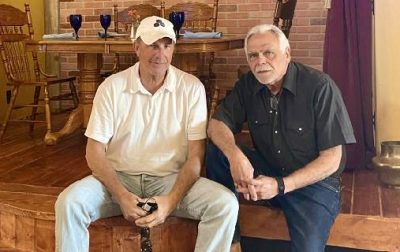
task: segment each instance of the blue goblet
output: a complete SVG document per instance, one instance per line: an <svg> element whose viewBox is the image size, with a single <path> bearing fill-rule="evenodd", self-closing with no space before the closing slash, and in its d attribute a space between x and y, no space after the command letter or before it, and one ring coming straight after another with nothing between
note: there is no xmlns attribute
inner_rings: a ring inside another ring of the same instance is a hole
<svg viewBox="0 0 400 252"><path fill-rule="evenodd" d="M185 17L185 13L180 11L178 12L179 11L175 12L176 11L169 13L169 19L174 26L174 30L176 34L176 38L179 38L179 32L184 22Z"/></svg>
<svg viewBox="0 0 400 252"><path fill-rule="evenodd" d="M101 25L104 29L105 31L105 35L104 33L105 40L107 37L107 30L109 27L111 23L111 15L100 15L100 21Z"/></svg>
<svg viewBox="0 0 400 252"><path fill-rule="evenodd" d="M81 26L82 20L82 15L78 14L71 14L69 17L70 24L71 26L74 30L75 34L75 38L77 39L79 38L78 33L79 30Z"/></svg>

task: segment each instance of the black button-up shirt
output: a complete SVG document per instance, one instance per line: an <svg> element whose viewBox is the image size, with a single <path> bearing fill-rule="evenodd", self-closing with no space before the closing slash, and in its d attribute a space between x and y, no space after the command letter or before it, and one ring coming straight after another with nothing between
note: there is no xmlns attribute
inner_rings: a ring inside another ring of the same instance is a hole
<svg viewBox="0 0 400 252"><path fill-rule="evenodd" d="M283 86L278 102L278 107L275 111L271 105L271 94L268 88L259 82L251 72L241 77L230 94L222 102L213 118L222 121L231 129L233 133L241 132L243 123L247 122L254 146L276 173L285 176L302 167L318 157L320 151L339 145L356 142L354 136L349 117L339 90L332 79L327 75L317 70L298 63L291 62L284 77ZM343 152L339 169L331 177L338 177L345 165L345 156Z"/></svg>

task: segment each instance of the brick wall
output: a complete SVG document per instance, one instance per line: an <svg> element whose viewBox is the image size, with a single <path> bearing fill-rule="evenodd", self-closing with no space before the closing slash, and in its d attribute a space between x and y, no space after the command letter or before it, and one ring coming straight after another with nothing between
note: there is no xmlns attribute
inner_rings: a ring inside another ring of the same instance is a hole
<svg viewBox="0 0 400 252"><path fill-rule="evenodd" d="M327 13L324 4L325 0L298 0L290 36L290 41L292 49L292 58L297 61L304 63L322 70L322 63L326 16ZM260 23L272 23L272 18L275 5L275 0L219 0L218 30L226 34L245 35L249 28ZM93 0L60 0L60 24L61 28L60 32L70 32L71 30L67 17L71 14L75 13L79 13L83 15L83 22L82 27L79 32L81 36L93 36L102 29L98 20L100 14L112 14L112 7L115 3L122 8L127 7L133 4L144 3L149 3L159 7L160 1L115 1ZM215 64L215 71L220 82L231 83L236 79L238 66L246 64L243 49L217 53ZM61 68L64 74L76 74L76 56L72 55L63 55ZM112 59L106 56L104 68L111 68ZM171 5L182 1L169 0L165 0L166 9ZM212 4L214 0L198 0L196 1Z"/></svg>

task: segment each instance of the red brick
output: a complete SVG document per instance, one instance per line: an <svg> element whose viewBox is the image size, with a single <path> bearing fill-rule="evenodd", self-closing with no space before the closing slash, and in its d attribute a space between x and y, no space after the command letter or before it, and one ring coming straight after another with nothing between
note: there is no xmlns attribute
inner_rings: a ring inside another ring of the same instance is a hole
<svg viewBox="0 0 400 252"><path fill-rule="evenodd" d="M326 25L326 19L324 18L311 18L310 21L310 25Z"/></svg>
<svg viewBox="0 0 400 252"><path fill-rule="evenodd" d="M297 61L307 65L320 65L322 63L322 59L318 57L309 57L305 58L301 57L296 59L298 60Z"/></svg>
<svg viewBox="0 0 400 252"><path fill-rule="evenodd" d="M242 0L227 0L222 4L241 4L245 1ZM219 1L219 6L221 3L221 1Z"/></svg>
<svg viewBox="0 0 400 252"><path fill-rule="evenodd" d="M301 49L292 49L291 52L292 57L305 57L310 55L309 50Z"/></svg>
<svg viewBox="0 0 400 252"><path fill-rule="evenodd" d="M301 10L307 10L309 9L309 5L311 5L307 2L302 2L298 1L296 5L296 11Z"/></svg>
<svg viewBox="0 0 400 252"><path fill-rule="evenodd" d="M266 1L264 0L249 0L246 2L251 3L257 3L261 4L266 5ZM273 4L275 7L275 3L269 3L269 5ZM240 2L238 3L243 3L244 1L243 0Z"/></svg>
<svg viewBox="0 0 400 252"><path fill-rule="evenodd" d="M249 19L245 20L240 20L239 23L240 27L247 27L249 29L254 26L260 24L264 23L263 22L262 20L258 20L258 19L255 20Z"/></svg>
<svg viewBox="0 0 400 252"><path fill-rule="evenodd" d="M66 3L66 8L71 10L74 9L79 12L79 9L80 11L83 7L84 9L84 3L73 2L70 2Z"/></svg>
<svg viewBox="0 0 400 252"><path fill-rule="evenodd" d="M101 9L95 9L94 11L94 15L108 14L112 15L113 13L113 12L112 8L103 8Z"/></svg>
<svg viewBox="0 0 400 252"><path fill-rule="evenodd" d="M236 12L237 10L237 5L219 5L218 8L218 12Z"/></svg>
<svg viewBox="0 0 400 252"><path fill-rule="evenodd" d="M293 26L295 27L292 27L291 31L297 33L304 33L308 34L313 33L321 33L323 28L319 26L305 26L299 27Z"/></svg>
<svg viewBox="0 0 400 252"><path fill-rule="evenodd" d="M325 36L324 32L323 34L313 34L309 35L309 41L324 41L325 37Z"/></svg>
<svg viewBox="0 0 400 252"><path fill-rule="evenodd" d="M236 13L223 13L224 15L224 19L245 19L249 18L249 14L250 15L248 12L238 12ZM252 16L254 19L254 13L251 13L251 18Z"/></svg>
<svg viewBox="0 0 400 252"><path fill-rule="evenodd" d="M299 49L319 49L323 48L323 42L318 42L314 41L310 42L306 42L300 41L302 42L296 42L295 45L296 43L296 48Z"/></svg>
<svg viewBox="0 0 400 252"><path fill-rule="evenodd" d="M296 10L295 13L294 17L320 17L322 16L322 12L319 10Z"/></svg>
<svg viewBox="0 0 400 252"><path fill-rule="evenodd" d="M324 11L326 10L324 6L324 2L320 2L322 1L318 2L309 3L309 9L324 10Z"/></svg>
<svg viewBox="0 0 400 252"><path fill-rule="evenodd" d="M310 18L308 17L298 17L293 20L293 26L309 26L310 24Z"/></svg>
<svg viewBox="0 0 400 252"><path fill-rule="evenodd" d="M103 8L104 4L101 2L85 2L84 4L84 8L88 8L96 10L97 9Z"/></svg>
<svg viewBox="0 0 400 252"><path fill-rule="evenodd" d="M319 50L310 50L310 56L312 57L316 57L323 58L323 49Z"/></svg>
<svg viewBox="0 0 400 252"><path fill-rule="evenodd" d="M242 4L237 7L239 7L239 11L257 11L261 9L261 5L259 4Z"/></svg>
<svg viewBox="0 0 400 252"><path fill-rule="evenodd" d="M289 35L289 40L290 44L293 41L308 41L309 39L309 35L307 34L301 34L293 33Z"/></svg>
<svg viewBox="0 0 400 252"><path fill-rule="evenodd" d="M273 23L273 16L272 11L253 11L248 15L253 19L259 19L260 21L260 23Z"/></svg>
<svg viewBox="0 0 400 252"><path fill-rule="evenodd" d="M247 34L248 31L250 27L237 27L233 28L227 28L226 31L227 29L227 34L243 34L243 35Z"/></svg>
<svg viewBox="0 0 400 252"><path fill-rule="evenodd" d="M95 22L99 21L99 16L97 15L88 15L84 17L84 22Z"/></svg>
<svg viewBox="0 0 400 252"><path fill-rule="evenodd" d="M224 27L237 27L238 25L238 20L234 20L231 19L227 20L218 20L218 26L221 27L221 26Z"/></svg>

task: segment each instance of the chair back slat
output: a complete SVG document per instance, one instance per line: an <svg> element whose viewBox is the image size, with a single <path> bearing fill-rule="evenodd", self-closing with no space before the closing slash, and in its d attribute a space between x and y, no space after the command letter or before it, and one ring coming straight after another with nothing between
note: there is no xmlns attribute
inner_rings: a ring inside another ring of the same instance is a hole
<svg viewBox="0 0 400 252"><path fill-rule="evenodd" d="M218 0L214 0L213 6L210 6L204 3L194 2L181 2L170 7L168 9L162 10L162 13L167 20L170 13L174 11L183 11L185 14L185 21L182 27L183 30L189 30L193 32L205 32L216 31L217 24L218 8Z"/></svg>
<svg viewBox="0 0 400 252"><path fill-rule="evenodd" d="M10 5L2 4L0 4L0 26L20 26L27 25L28 23L28 19L26 13Z"/></svg>
<svg viewBox="0 0 400 252"><path fill-rule="evenodd" d="M31 20L29 5L25 4L25 12L9 5L1 4L0 7L0 29L0 52L1 60L3 64L9 84L16 81L28 81L39 80L38 71L34 68L38 65L34 62L37 61L37 57L31 53L26 52L25 47L25 41L32 39L34 35Z"/></svg>
<svg viewBox="0 0 400 252"><path fill-rule="evenodd" d="M161 10L158 8L152 5L148 4L135 4L137 5L132 5L121 11L118 11L118 6L114 4L114 23L115 31L117 32L121 32L125 33L129 31L134 20L133 20L132 16L129 15L129 11L131 11L135 10L136 11L136 15L141 16L138 18L138 22L144 18L151 16L161 16Z"/></svg>
<svg viewBox="0 0 400 252"><path fill-rule="evenodd" d="M294 15L297 0L277 0L276 2L273 21L273 24L281 29L288 38L292 24L292 22Z"/></svg>
<svg viewBox="0 0 400 252"><path fill-rule="evenodd" d="M6 73L9 81L13 80L24 81L32 81L36 79L34 76L34 72L32 68L30 62L33 61L29 59L28 55L25 51L25 45L24 41L12 41L10 42L0 42L0 48L2 60L4 64Z"/></svg>

